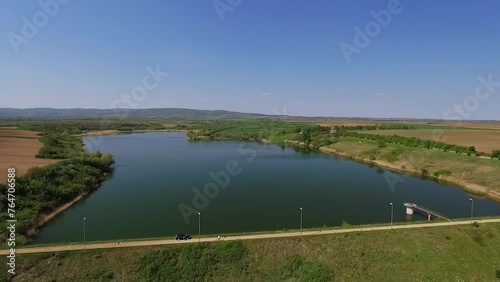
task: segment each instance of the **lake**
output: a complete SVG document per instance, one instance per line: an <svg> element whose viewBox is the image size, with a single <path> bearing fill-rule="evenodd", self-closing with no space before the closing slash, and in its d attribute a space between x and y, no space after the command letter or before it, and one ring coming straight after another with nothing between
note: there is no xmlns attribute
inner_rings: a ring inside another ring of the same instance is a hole
<svg viewBox="0 0 500 282"><path fill-rule="evenodd" d="M35 239L35 243L79 242L83 240L83 218L86 218L86 241L160 237L172 238L176 233L198 234L199 217L197 211L201 213L201 234L209 234L296 229L300 227L300 207L303 208L303 227L338 226L344 221L354 224L390 223L391 207L390 202L394 203L394 221L426 220L426 216L415 214L408 219L403 203L407 201L419 204L452 218L462 218L470 216L471 208L470 195L456 187L393 172L311 150L252 142L221 141L205 142L187 142L184 133L157 133L150 133L103 136L100 144L90 149L113 153L116 161L114 173L106 180L98 190L54 219L42 229ZM474 216L500 215L500 204L487 199L474 198ZM94 137L85 137L84 141L89 145L89 139Z"/></svg>

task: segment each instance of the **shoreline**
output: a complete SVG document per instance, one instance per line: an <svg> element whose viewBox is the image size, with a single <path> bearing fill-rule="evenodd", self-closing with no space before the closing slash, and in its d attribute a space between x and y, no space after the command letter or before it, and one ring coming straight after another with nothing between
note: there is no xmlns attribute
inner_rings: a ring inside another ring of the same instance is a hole
<svg viewBox="0 0 500 282"><path fill-rule="evenodd" d="M81 193L77 195L71 200L58 206L54 208L49 211L39 214L35 220L35 224L26 231L26 235L27 243L32 242L34 237L40 232L40 229L50 222L53 219L73 206L97 190L106 179L106 174L104 174L97 184L86 192Z"/></svg>
<svg viewBox="0 0 500 282"><path fill-rule="evenodd" d="M126 131L112 130L92 131L76 135L81 137L90 136L99 136L114 135L129 134L140 133L161 132L184 132L187 130L175 129L169 129L153 130L149 130L145 129L147 130L136 130Z"/></svg>
<svg viewBox="0 0 500 282"><path fill-rule="evenodd" d="M415 177L421 176L421 172L415 169L409 168L408 167L402 168L402 164L395 163L379 160L373 160L349 155L331 148L324 146L317 148L310 145L308 146L302 142L285 140L282 144L294 146L314 148L325 154L339 156L352 161L356 161L368 165L374 165L378 167L387 169L394 172L408 174ZM425 177L430 180L434 180L442 184L452 185L466 192L477 196L486 198L500 203L500 192L494 190L488 187L482 186L478 184L468 182L454 177L444 176L436 177L432 175L426 175ZM247 140L250 141L254 141L258 142L280 144L279 142L273 142L266 139L260 140ZM230 140L235 141L242 141L244 140L230 139L215 139L206 141L226 141ZM205 141L203 140L191 140L187 137L188 141Z"/></svg>
<svg viewBox="0 0 500 282"><path fill-rule="evenodd" d="M444 176L436 177L432 175L424 176L430 180L435 180L440 183L454 185L468 193L478 196L484 197L497 202L500 202L500 192L495 191L487 187L472 183L467 182L463 180L448 176ZM368 165L374 165L378 167L387 169L391 171L408 174L417 177L420 175L419 171L411 168L402 168L400 164L379 160L372 160L365 158L351 156L326 146L317 148L320 152L331 155L335 155L359 162ZM185 132L185 130L173 129L166 129L162 130L140 130L128 132L123 132L116 130L89 132L78 136L82 136L116 135L121 134L145 133L152 132ZM284 144L289 144L295 146L305 147L305 143L295 142L285 142L288 140L285 140ZM266 139L261 140L252 140L255 141L265 143L272 143L279 144ZM214 140L207 140L210 141L232 141L235 139L216 139ZM187 137L186 137L188 141L192 141ZM238 142L242 140L234 140Z"/></svg>
<svg viewBox="0 0 500 282"><path fill-rule="evenodd" d="M428 175L424 177L432 180L436 180L442 183L454 185L463 190L467 193L470 193L479 196L485 197L494 201L500 202L500 193L483 186L474 183L470 183L453 177L446 176L440 177L436 177L432 175ZM407 168L402 170L401 166L396 163L391 163L386 161L376 160L372 160L364 158L356 157L345 154L334 149L324 146L319 148L320 151L326 154L335 155L343 157L349 159L358 161L365 164L370 164L396 172L409 174L413 176L417 176L420 175L418 170Z"/></svg>
<svg viewBox="0 0 500 282"><path fill-rule="evenodd" d="M70 201L55 208L49 212L38 215L35 226L28 229L26 233L29 242L30 240L39 233L41 227L45 225L51 220L71 207L87 196L90 193L83 193L78 195Z"/></svg>

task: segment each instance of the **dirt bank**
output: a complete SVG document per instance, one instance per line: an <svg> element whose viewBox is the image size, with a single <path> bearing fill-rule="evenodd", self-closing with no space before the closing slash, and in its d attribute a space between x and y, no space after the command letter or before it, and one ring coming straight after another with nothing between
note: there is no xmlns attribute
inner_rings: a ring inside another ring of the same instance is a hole
<svg viewBox="0 0 500 282"><path fill-rule="evenodd" d="M421 171L410 166L406 163L397 162L391 163L386 161L380 160L373 160L350 155L338 151L332 148L326 147L321 147L320 150L325 153L337 155L356 160L364 163L371 164L394 171L399 172L408 173L414 175L421 175ZM500 193L491 189L490 188L466 181L462 179L454 177L441 175L442 176L436 177L430 175L426 176L426 177L440 180L457 186L461 188L470 193L482 196L485 196L491 199L496 201L500 201Z"/></svg>
<svg viewBox="0 0 500 282"><path fill-rule="evenodd" d="M31 237L35 235L39 232L39 228L40 228L47 223L52 219L61 213L65 211L78 202L88 194L84 193L77 196L72 200L52 210L52 211L41 214L37 217L36 224L37 225L29 229L26 233L29 237Z"/></svg>

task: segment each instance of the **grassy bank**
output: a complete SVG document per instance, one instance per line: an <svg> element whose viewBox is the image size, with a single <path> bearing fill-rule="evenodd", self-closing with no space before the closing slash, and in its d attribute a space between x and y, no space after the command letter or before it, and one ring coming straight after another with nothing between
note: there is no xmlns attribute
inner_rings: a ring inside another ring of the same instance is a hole
<svg viewBox="0 0 500 282"><path fill-rule="evenodd" d="M337 127L337 130L308 123L294 123L275 120L254 120L252 121L238 121L203 124L196 124L189 128L187 136L189 140L253 140L280 143L288 143L317 148L326 153L336 154L367 163L372 163L393 170L441 180L461 187L470 192L500 201L500 165L499 156L476 152L474 146L469 147L449 144L438 141L426 140L410 137L379 135L354 132L359 127ZM372 127L378 128L377 132L390 131L395 126L359 126L366 129ZM412 131L410 126L406 131Z"/></svg>
<svg viewBox="0 0 500 282"><path fill-rule="evenodd" d="M488 224L402 230L377 231L373 232L313 236L309 237L254 240L121 249L97 250L51 254L19 255L16 281L123 281L179 281L351 281L495 281L500 273L500 224Z"/></svg>
<svg viewBox="0 0 500 282"><path fill-rule="evenodd" d="M376 141L360 139L351 137L340 138L336 143L321 148L322 152L332 153L374 164L393 170L413 173L414 174L434 178L458 185L468 191L476 194L488 196L493 199L500 199L500 187L497 186L500 181L500 161L485 158L481 158L459 154L430 149L410 147L396 144L385 144L382 146Z"/></svg>
<svg viewBox="0 0 500 282"><path fill-rule="evenodd" d="M227 234L201 234L201 239L214 239L219 235L225 238L240 236L253 236L275 234L287 234L300 232L300 229L283 229L277 230L243 232L239 232ZM326 226L326 225L317 227L303 228L301 232L318 232L336 230L346 230L348 231L353 228L377 228L391 226L386 223L380 223L357 225L352 225L344 220L341 226ZM87 244L108 244L132 242L155 241L161 241L171 239L173 239L173 234L169 236L141 238L119 239L95 241L87 241ZM487 216L485 217L461 218L448 220L443 218L437 218L432 220L432 223L465 221L470 222L494 219L500 219L500 217L492 216ZM73 242L66 243L32 244L21 247L24 249L61 246L82 244L82 241L75 241ZM426 220L420 220L422 221L400 222L394 222L393 227L404 226L410 226L423 224L427 224L430 222ZM197 241L198 237L194 233L193 241ZM0 248L0 250L9 248L6 246Z"/></svg>

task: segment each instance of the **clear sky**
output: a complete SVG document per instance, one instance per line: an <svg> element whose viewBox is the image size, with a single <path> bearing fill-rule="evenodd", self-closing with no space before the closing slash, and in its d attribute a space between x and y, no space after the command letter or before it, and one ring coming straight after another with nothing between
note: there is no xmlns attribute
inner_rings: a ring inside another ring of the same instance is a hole
<svg viewBox="0 0 500 282"><path fill-rule="evenodd" d="M464 110L470 119L500 119L500 0L460 0L401 0L398 6L391 0L273 0L171 0L159 1L91 0L83 1L73 0L65 4L48 0L40 1L58 5L49 5L50 16L37 1L3 0L0 5L0 107L109 108L123 95L130 95L133 88L141 85L148 65L170 73L144 100L133 104L136 108L173 107L316 116L441 118L456 105L470 104ZM364 31L367 24L372 27L369 44L355 44L356 26ZM491 75L497 86L482 87L482 99L474 97L480 75L486 79ZM386 10L392 16L390 20L374 26L371 11ZM357 49L348 62L340 46L342 42ZM34 32L26 27L23 16L38 30ZM217 12L213 4L230 10Z"/></svg>

